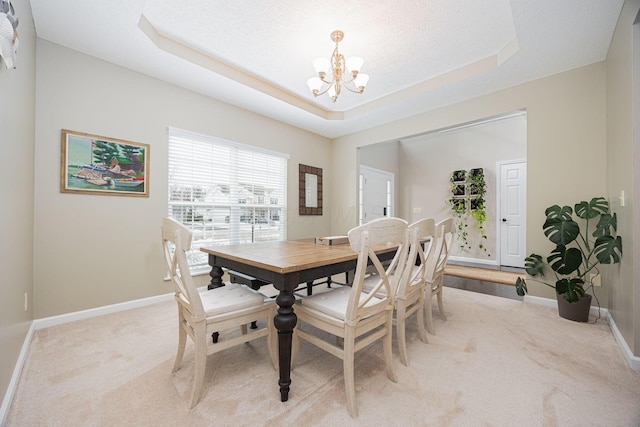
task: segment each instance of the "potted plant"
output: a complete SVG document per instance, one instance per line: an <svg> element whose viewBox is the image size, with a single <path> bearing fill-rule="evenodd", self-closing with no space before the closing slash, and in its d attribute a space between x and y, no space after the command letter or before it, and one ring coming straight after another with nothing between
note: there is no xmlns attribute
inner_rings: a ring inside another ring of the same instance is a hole
<svg viewBox="0 0 640 427"><path fill-rule="evenodd" d="M469 186L470 208L469 213L476 221L477 227L480 234L481 240L479 244L479 248L487 252L486 246L484 244L487 238L484 228L484 223L486 222L487 218L485 203L486 185L484 174L484 170L481 168L476 168L469 171Z"/></svg>
<svg viewBox="0 0 640 427"><path fill-rule="evenodd" d="M545 210L546 220L543 226L544 234L556 246L544 260L540 255L532 254L525 259L525 270L531 277L544 276L545 270L551 269L555 276L555 283L551 284L543 280L531 279L555 289L558 302L560 316L572 320L587 321L590 307L591 297L586 291L593 287L592 278L599 277L600 272L598 268L599 264L616 264L620 262L622 254L622 238L616 235L617 227L617 217L615 213L611 214L608 201L602 197L597 197L588 201L581 201L575 205L575 211L569 206L553 205ZM519 277L516 282L517 295L523 296L528 292L525 279ZM593 231L589 228L595 223ZM573 218L574 212L577 218Z"/></svg>

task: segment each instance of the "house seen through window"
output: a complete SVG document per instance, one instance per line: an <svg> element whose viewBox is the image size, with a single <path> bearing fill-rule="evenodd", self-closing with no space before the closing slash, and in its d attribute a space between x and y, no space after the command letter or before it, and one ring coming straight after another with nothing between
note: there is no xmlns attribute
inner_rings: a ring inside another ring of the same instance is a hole
<svg viewBox="0 0 640 427"><path fill-rule="evenodd" d="M169 128L168 162L168 214L188 227L193 232L193 242L187 258L193 271L208 268L207 255L198 250L202 246L231 244L286 239L286 184L288 155L174 128Z"/></svg>

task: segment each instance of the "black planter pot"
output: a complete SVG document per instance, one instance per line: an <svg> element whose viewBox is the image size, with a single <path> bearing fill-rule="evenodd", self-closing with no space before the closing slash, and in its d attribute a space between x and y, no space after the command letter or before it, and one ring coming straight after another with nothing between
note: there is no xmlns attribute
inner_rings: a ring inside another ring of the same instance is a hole
<svg viewBox="0 0 640 427"><path fill-rule="evenodd" d="M579 301L574 303L570 303L565 300L563 295L557 294L556 293L558 306L558 310L560 317L573 321L584 322L588 321L592 298L592 295L587 294L583 297L581 297Z"/></svg>

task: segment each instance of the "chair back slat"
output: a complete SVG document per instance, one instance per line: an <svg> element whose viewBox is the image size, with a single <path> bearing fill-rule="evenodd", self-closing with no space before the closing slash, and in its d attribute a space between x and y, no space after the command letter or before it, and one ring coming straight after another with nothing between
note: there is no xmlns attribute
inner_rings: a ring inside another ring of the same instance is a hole
<svg viewBox="0 0 640 427"><path fill-rule="evenodd" d="M346 312L346 321L355 322L359 319L379 310L378 305L384 304L393 309L393 296L405 265L408 252L407 222L399 218L380 218L350 230L348 234L349 240L352 250L359 252L354 279ZM395 254L390 264L385 268L375 251L378 246L391 244L397 247ZM371 264L375 270L374 276L377 280L372 287L364 288L364 280L367 276L367 268ZM377 295L386 295L381 301L373 300Z"/></svg>
<svg viewBox="0 0 640 427"><path fill-rule="evenodd" d="M191 275L186 255L186 251L190 249L192 238L191 232L182 224L171 218L163 218L162 227L162 236L164 255L170 277L174 284L176 300L193 316L193 320L196 321L204 319L204 309L198 292Z"/></svg>
<svg viewBox="0 0 640 427"><path fill-rule="evenodd" d="M408 226L409 250L406 265L396 293L396 297L401 298L414 286L420 286L424 283L428 265L435 253L436 245L436 227L434 219L426 218L415 222ZM419 260L419 266L415 265L417 260Z"/></svg>
<svg viewBox="0 0 640 427"><path fill-rule="evenodd" d="M441 221L436 224L436 241L435 252L431 262L428 263L426 275L429 283L433 283L436 279L444 274L444 270L447 263L454 236L453 229L453 222L452 218L448 218Z"/></svg>

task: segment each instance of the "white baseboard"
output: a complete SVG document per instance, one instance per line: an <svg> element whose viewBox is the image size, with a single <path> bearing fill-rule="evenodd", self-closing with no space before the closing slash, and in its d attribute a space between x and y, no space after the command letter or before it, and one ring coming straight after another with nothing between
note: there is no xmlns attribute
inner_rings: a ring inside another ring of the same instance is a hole
<svg viewBox="0 0 640 427"><path fill-rule="evenodd" d="M85 319L102 315L114 313L153 304L170 300L173 298L174 293L169 293L161 295L104 306L65 314L38 319L34 320L35 328L37 330L79 320Z"/></svg>
<svg viewBox="0 0 640 427"><path fill-rule="evenodd" d="M634 355L620 332L612 316L607 312L607 318L615 339L630 367L635 370L640 372L640 357Z"/></svg>
<svg viewBox="0 0 640 427"><path fill-rule="evenodd" d="M622 336L613 318L607 309L601 308L600 311L601 316L607 321L613 334L617 344L626 360L628 364L633 370L640 371L640 356L635 356ZM524 302L558 308L557 307L557 301L553 299L526 295L524 297ZM590 315L598 315L598 306L591 306Z"/></svg>
<svg viewBox="0 0 640 427"><path fill-rule="evenodd" d="M1 406L0 409L0 426L4 426L9 412L10 406L13 400L26 358L26 357L32 338L35 329L34 322L31 322L29 329L27 333L13 371L12 376Z"/></svg>
<svg viewBox="0 0 640 427"><path fill-rule="evenodd" d="M549 298L546 298L534 296L528 295L524 295L523 300L524 302L551 307L556 307L557 309L557 301Z"/></svg>

